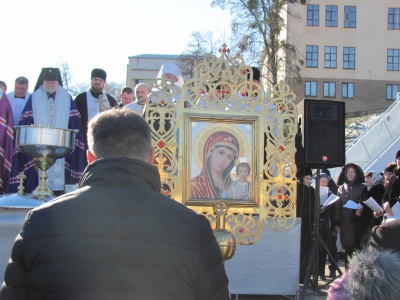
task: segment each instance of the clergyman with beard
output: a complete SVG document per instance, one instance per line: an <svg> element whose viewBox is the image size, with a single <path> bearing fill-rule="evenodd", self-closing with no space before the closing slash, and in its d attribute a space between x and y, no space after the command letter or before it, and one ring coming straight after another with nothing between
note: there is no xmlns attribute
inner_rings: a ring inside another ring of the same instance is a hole
<svg viewBox="0 0 400 300"><path fill-rule="evenodd" d="M113 107L118 107L118 103L115 98L108 94L103 91L106 81L107 73L103 69L99 68L94 68L91 73L91 85L89 90L80 94L76 96L75 101L81 116L83 129L84 129L84 140L85 150L89 149L88 148L87 139L87 129L88 121L100 113L109 109Z"/></svg>
<svg viewBox="0 0 400 300"><path fill-rule="evenodd" d="M77 130L75 146L75 150L64 158L57 159L53 166L47 170L48 184L49 188L53 191L64 191L65 184L73 185L79 182L82 176L86 161L86 157L85 150L83 146L83 130L81 121L78 110L71 96L62 86L62 82L59 68L43 68L40 74L33 93L29 97L27 102L21 114L18 126L31 125L63 129L68 129ZM38 185L38 174L36 165L31 158L15 148L13 156L12 168L10 182L10 193L14 193L18 191L19 180L18 176L20 172L24 171L26 178L24 182L25 189L25 193L31 193Z"/></svg>

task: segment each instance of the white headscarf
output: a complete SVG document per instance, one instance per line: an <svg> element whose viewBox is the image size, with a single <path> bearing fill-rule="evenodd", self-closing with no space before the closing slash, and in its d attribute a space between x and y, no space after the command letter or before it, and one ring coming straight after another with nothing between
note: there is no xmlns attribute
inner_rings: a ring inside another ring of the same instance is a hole
<svg viewBox="0 0 400 300"><path fill-rule="evenodd" d="M367 173L367 174L372 173L372 177L371 175L372 181L372 185L374 185L380 182L383 178L381 174L374 171L370 171L368 172Z"/></svg>

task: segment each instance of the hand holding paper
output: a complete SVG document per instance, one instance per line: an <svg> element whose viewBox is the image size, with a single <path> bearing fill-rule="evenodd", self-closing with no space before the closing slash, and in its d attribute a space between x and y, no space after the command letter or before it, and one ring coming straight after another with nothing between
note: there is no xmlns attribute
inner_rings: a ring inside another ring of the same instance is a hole
<svg viewBox="0 0 400 300"><path fill-rule="evenodd" d="M367 206L371 208L371 210L372 210L377 213L381 213L383 210L381 206L376 202L374 198L370 197L370 198L364 201L364 202Z"/></svg>
<svg viewBox="0 0 400 300"><path fill-rule="evenodd" d="M399 202L395 202L397 203L392 207L393 216L391 216L386 213L385 216L387 216L386 222L389 222L393 220L398 219L400 218L400 204Z"/></svg>
<svg viewBox="0 0 400 300"><path fill-rule="evenodd" d="M341 198L336 195L332 193L325 202L322 207L323 208L327 207L327 206L332 204Z"/></svg>
<svg viewBox="0 0 400 300"><path fill-rule="evenodd" d="M357 203L352 200L348 200L346 204L343 207L357 210L358 209L360 208L360 204Z"/></svg>

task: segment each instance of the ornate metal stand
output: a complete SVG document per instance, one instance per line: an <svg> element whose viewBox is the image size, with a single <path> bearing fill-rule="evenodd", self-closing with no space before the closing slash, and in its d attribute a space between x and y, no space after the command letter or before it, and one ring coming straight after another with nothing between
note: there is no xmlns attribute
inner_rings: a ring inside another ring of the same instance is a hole
<svg viewBox="0 0 400 300"><path fill-rule="evenodd" d="M222 256L224 260L228 260L232 258L234 254L236 249L236 245L235 238L231 231L225 229L225 217L229 209L228 202L220 200L220 201L216 202L214 206L214 211L217 216L216 227L214 231L214 236L215 236L221 250Z"/></svg>

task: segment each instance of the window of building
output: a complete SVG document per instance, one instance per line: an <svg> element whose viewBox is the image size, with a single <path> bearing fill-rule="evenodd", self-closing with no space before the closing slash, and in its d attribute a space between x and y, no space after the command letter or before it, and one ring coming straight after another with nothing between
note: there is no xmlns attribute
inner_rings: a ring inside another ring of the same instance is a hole
<svg viewBox="0 0 400 300"><path fill-rule="evenodd" d="M325 46L325 56L324 67L327 68L336 68L337 66L337 47L335 46Z"/></svg>
<svg viewBox="0 0 400 300"><path fill-rule="evenodd" d="M355 47L344 47L343 50L343 69L355 69Z"/></svg>
<svg viewBox="0 0 400 300"><path fill-rule="evenodd" d="M323 87L323 96L326 97L335 97L336 95L336 83L334 82L324 82Z"/></svg>
<svg viewBox="0 0 400 300"><path fill-rule="evenodd" d="M397 94L399 91L399 85L397 84L390 84L386 85L386 99L389 100L396 100L397 96Z"/></svg>
<svg viewBox="0 0 400 300"><path fill-rule="evenodd" d="M328 27L337 27L338 25L338 6L336 5L326 5L325 20L325 26Z"/></svg>
<svg viewBox="0 0 400 300"><path fill-rule="evenodd" d="M349 83L346 82L342 83L342 98L349 98L353 99L354 97L354 83Z"/></svg>
<svg viewBox="0 0 400 300"><path fill-rule="evenodd" d="M389 8L388 11L388 29L391 30L400 30L400 8Z"/></svg>
<svg viewBox="0 0 400 300"><path fill-rule="evenodd" d="M305 84L305 96L312 97L316 97L317 95L317 82L315 81L306 81Z"/></svg>
<svg viewBox="0 0 400 300"><path fill-rule="evenodd" d="M356 28L356 6L344 6L344 27L347 28Z"/></svg>
<svg viewBox="0 0 400 300"><path fill-rule="evenodd" d="M306 48L306 67L315 68L319 67L318 66L318 46L314 45L307 45Z"/></svg>
<svg viewBox="0 0 400 300"><path fill-rule="evenodd" d="M400 50L398 49L388 49L387 52L387 70L390 71L399 71L399 56Z"/></svg>
<svg viewBox="0 0 400 300"><path fill-rule="evenodd" d="M307 26L319 26L319 5L313 5L309 4L308 6L307 4Z"/></svg>

